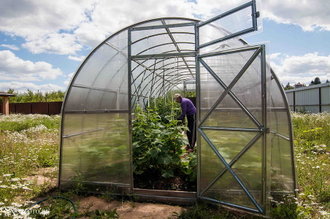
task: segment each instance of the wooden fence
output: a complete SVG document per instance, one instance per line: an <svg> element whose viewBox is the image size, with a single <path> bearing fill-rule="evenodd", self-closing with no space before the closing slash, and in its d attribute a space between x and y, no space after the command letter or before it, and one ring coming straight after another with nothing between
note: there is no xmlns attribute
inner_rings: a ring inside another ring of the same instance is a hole
<svg viewBox="0 0 330 219"><path fill-rule="evenodd" d="M51 115L60 114L62 103L63 102L40 102L36 103L10 103L9 106L9 110L11 114L44 114ZM3 114L2 109L2 104L0 104L0 114Z"/></svg>

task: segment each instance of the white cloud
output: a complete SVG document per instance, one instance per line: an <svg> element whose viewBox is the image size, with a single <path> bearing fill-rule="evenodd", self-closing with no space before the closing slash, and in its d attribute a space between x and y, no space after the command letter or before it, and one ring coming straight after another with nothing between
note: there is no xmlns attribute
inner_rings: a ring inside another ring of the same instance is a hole
<svg viewBox="0 0 330 219"><path fill-rule="evenodd" d="M50 33L55 33L61 30L70 30L77 27L81 22L86 20L86 13L93 8L94 1L88 0L71 1L63 0L50 1L28 0L0 0L0 30L10 34L20 36L25 38L29 41L40 37Z"/></svg>
<svg viewBox="0 0 330 219"><path fill-rule="evenodd" d="M281 54L282 53L274 53L270 55L270 58L271 60L278 59Z"/></svg>
<svg viewBox="0 0 330 219"><path fill-rule="evenodd" d="M271 19L279 23L292 24L300 26L303 30L308 31L323 30L330 31L330 22L329 24L330 16L330 0L315 0L311 1L303 0L291 0L287 1L271 0L258 0L257 3L258 9L261 13L263 18ZM195 15L196 14L203 19L209 18L229 9L242 4L248 2L248 0L231 0L225 1L203 0L196 0L196 3L193 7Z"/></svg>
<svg viewBox="0 0 330 219"><path fill-rule="evenodd" d="M164 1L154 0L140 0L136 1L126 0L112 0L111 3L106 0L100 0L94 5L94 9L90 13L90 20L82 23L74 32L80 42L92 48L101 43L108 36L123 28L141 21L162 17L176 16L177 17L188 17L193 18L192 13L193 12L192 7L193 3L182 0L168 0Z"/></svg>
<svg viewBox="0 0 330 219"><path fill-rule="evenodd" d="M82 45L78 44L74 35L70 34L66 34L62 33L64 34L49 34L42 37L38 39L30 41L22 45L25 49L26 48L35 54L44 53L50 53L63 55L64 54L74 54L82 49Z"/></svg>
<svg viewBox="0 0 330 219"><path fill-rule="evenodd" d="M17 92L22 93L26 92L28 89L32 91L49 92L61 90L64 88L57 85L51 84L47 84L37 85L33 83L12 81L14 82L0 82L0 91L8 91L9 89L13 89Z"/></svg>
<svg viewBox="0 0 330 219"><path fill-rule="evenodd" d="M292 24L298 25L302 27L306 31L312 31L320 29L323 30L330 31L330 22L329 24L330 16L330 0L315 0L311 1L303 0L294 0L286 1L272 0L262 1L263 5L263 17L271 19L279 23Z"/></svg>
<svg viewBox="0 0 330 219"><path fill-rule="evenodd" d="M71 81L73 76L74 76L75 73L70 73L68 76L68 78L65 82L64 80L64 85L68 86L70 82Z"/></svg>
<svg viewBox="0 0 330 219"><path fill-rule="evenodd" d="M316 77L320 78L323 84L327 79L330 80L330 56L322 56L317 53L310 53L300 56L292 56L282 55L276 54L275 58L271 60L271 66L275 72L279 77L282 84L288 84L286 83L294 84L298 82L303 83L307 85Z"/></svg>
<svg viewBox="0 0 330 219"><path fill-rule="evenodd" d="M73 60L81 62L85 59L86 56L69 56L68 58L71 60Z"/></svg>
<svg viewBox="0 0 330 219"><path fill-rule="evenodd" d="M15 45L1 44L0 46L3 47L5 47L12 50L19 50L19 48Z"/></svg>
<svg viewBox="0 0 330 219"><path fill-rule="evenodd" d="M247 0L232 0L224 1L204 0L196 0L196 4L192 4L193 9L193 13L197 15L200 19L205 20L212 17L217 15L225 11L229 10L233 8L241 5L249 1Z"/></svg>
<svg viewBox="0 0 330 219"><path fill-rule="evenodd" d="M144 20L162 17L186 17L193 18L195 14L196 17L204 19L211 17L223 11L247 2L249 0L229 0L225 1L203 0L196 0L196 2L192 2L185 0L169 0L165 1L153 0L139 0L135 1L131 0L82 0L78 1L70 0L45 1L31 0L2 0L0 3L0 30L10 35L23 37L26 42L22 45L33 53L74 54L85 46L93 48L104 40L109 35L127 26ZM326 30L330 31L330 12L330 0L313 0L313 2L302 0L295 0L285 1L271 0L263 1L259 0L256 2L262 2L262 11L263 17L274 20L280 23L287 23L301 26L305 30L311 31L318 29Z"/></svg>
<svg viewBox="0 0 330 219"><path fill-rule="evenodd" d="M0 3L0 30L10 35L23 37L26 42L22 45L33 53L73 54L81 50L83 45L93 48L104 40L108 36L116 31L134 23L148 19L167 16L192 17L192 3L182 0L169 0L165 1L151 0L141 0L137 1L127 0L112 0L111 2L106 0L93 0L69 1L65 0L49 1L27 0L2 0Z"/></svg>
<svg viewBox="0 0 330 219"><path fill-rule="evenodd" d="M0 51L0 80L7 80L30 81L35 81L47 79L55 79L59 76L62 75L62 71L58 68L54 69L52 65L48 63L44 62L36 62L34 63L30 61L23 60L18 57L12 52L8 50L3 50L5 51Z"/></svg>

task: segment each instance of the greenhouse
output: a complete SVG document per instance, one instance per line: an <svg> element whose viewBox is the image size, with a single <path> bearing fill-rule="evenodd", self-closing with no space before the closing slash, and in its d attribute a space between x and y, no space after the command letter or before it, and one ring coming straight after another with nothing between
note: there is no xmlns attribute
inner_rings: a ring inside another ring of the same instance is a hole
<svg viewBox="0 0 330 219"><path fill-rule="evenodd" d="M270 199L295 193L296 186L292 126L289 108L284 91L277 77L267 63L265 45L250 45L239 37L244 34L257 31L260 17L254 0L206 21L174 17L154 19L132 25L113 34L96 47L81 64L69 85L62 108L59 181L60 188L65 188L78 182L88 186L88 192L105 192L117 195L132 195L136 197L159 201L171 201L179 203L194 203L199 200L241 209L250 212L264 215L269 213ZM196 152L186 154L185 145L184 126L177 126L176 119L181 106L172 100L175 93L194 98L196 109ZM141 152L146 142L146 151ZM180 182L178 175L183 177Z"/></svg>

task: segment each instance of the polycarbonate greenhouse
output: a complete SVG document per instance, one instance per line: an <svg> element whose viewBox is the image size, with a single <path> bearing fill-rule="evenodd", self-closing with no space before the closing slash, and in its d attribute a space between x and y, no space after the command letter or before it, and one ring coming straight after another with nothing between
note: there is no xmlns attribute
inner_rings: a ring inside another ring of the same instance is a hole
<svg viewBox="0 0 330 219"><path fill-rule="evenodd" d="M276 76L267 64L265 45L249 45L238 36L258 29L259 14L254 0L206 21L183 18L160 18L137 23L121 30L109 37L93 50L78 69L69 86L62 109L59 186L64 189L78 180L88 185L90 192L109 192L115 194L128 194L153 200L181 201L183 203L193 203L198 199L229 206L260 214L269 214L270 196L274 198L287 194L295 194L296 183L291 119L286 97ZM132 159L132 124L136 107L146 108L155 98L166 98L177 92L185 95L187 91L196 91L197 153L197 191L166 191L136 188L134 185Z"/></svg>

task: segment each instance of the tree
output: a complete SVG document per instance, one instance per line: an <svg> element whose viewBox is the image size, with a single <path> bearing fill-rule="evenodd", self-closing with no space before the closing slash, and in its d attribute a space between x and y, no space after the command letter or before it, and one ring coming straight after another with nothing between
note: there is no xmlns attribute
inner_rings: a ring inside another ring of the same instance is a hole
<svg viewBox="0 0 330 219"><path fill-rule="evenodd" d="M37 102L58 102L63 101L65 93L65 92L60 91L46 92L45 93L38 91L39 92L34 92L28 89L27 92L23 93L19 93L14 91L13 89L10 89L6 92L8 93L15 94L15 97L11 97L10 100L11 103L18 103Z"/></svg>
<svg viewBox="0 0 330 219"><path fill-rule="evenodd" d="M313 85L321 84L320 78L318 77L316 77L313 82L313 79L310 84L310 86Z"/></svg>
<svg viewBox="0 0 330 219"><path fill-rule="evenodd" d="M285 85L284 90L287 90L294 89L294 87L290 85L289 81L286 86Z"/></svg>

